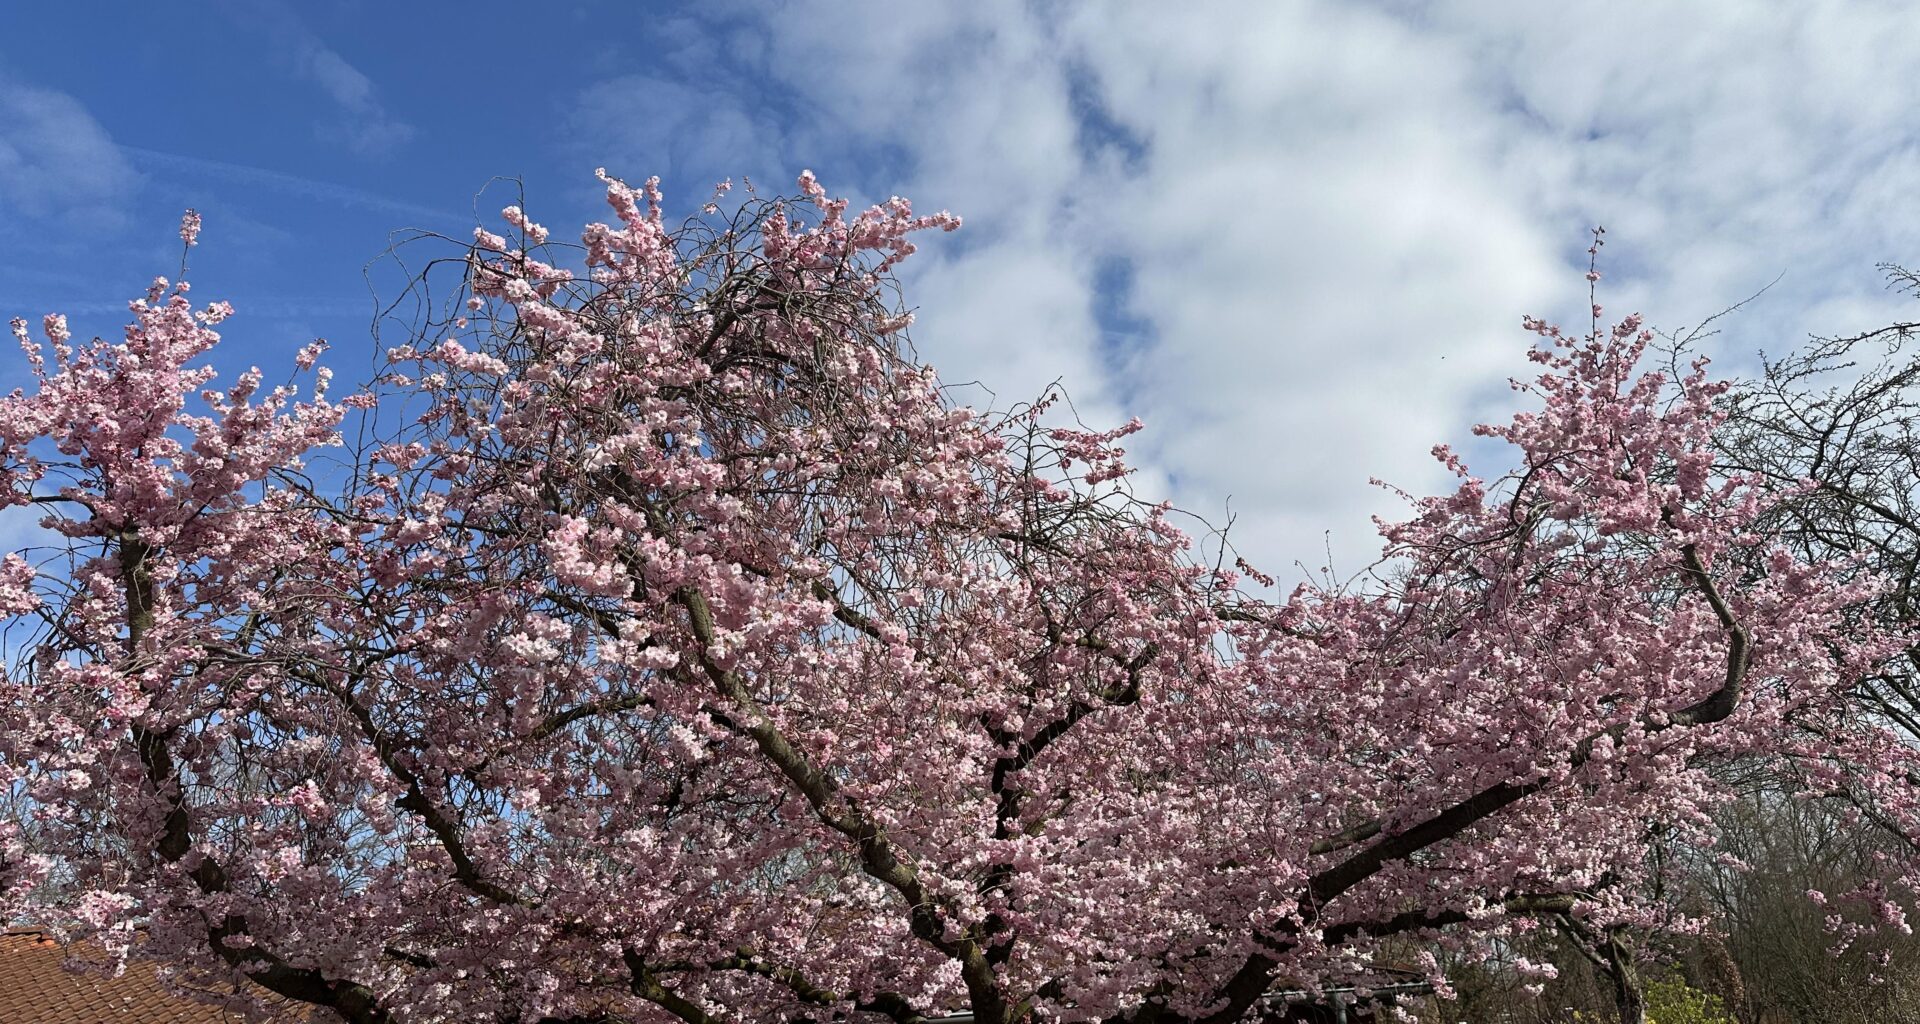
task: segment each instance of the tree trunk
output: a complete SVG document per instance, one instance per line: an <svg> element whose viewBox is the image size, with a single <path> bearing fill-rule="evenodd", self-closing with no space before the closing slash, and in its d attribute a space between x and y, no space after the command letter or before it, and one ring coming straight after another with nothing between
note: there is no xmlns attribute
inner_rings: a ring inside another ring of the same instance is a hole
<svg viewBox="0 0 1920 1024"><path fill-rule="evenodd" d="M1644 994L1635 968L1633 951L1622 929L1608 931L1603 952L1607 962L1606 971L1614 986L1616 1003L1620 1024L1646 1024L1646 1011Z"/></svg>

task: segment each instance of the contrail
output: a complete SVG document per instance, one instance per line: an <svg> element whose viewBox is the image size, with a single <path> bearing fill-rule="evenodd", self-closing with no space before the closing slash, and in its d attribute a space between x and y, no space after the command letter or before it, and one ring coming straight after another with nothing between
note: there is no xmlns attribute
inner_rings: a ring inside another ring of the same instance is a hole
<svg viewBox="0 0 1920 1024"><path fill-rule="evenodd" d="M349 207L399 215L423 221L423 226L468 222L472 217L391 198L357 188L252 166L194 157L118 144L117 149L135 162L154 169L221 178L245 186L266 189Z"/></svg>

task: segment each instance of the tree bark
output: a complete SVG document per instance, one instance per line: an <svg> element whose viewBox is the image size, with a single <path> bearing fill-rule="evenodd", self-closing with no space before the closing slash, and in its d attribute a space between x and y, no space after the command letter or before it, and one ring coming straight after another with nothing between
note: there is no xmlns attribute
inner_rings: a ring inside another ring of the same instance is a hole
<svg viewBox="0 0 1920 1024"><path fill-rule="evenodd" d="M1647 1024L1644 993L1635 967L1633 951L1622 930L1615 929L1608 932L1603 949L1607 973L1615 988L1615 1000L1620 1024Z"/></svg>

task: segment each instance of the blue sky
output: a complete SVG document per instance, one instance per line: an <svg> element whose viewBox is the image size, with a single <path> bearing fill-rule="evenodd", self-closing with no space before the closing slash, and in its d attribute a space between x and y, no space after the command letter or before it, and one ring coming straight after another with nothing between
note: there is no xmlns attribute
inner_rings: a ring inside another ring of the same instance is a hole
<svg viewBox="0 0 1920 1024"><path fill-rule="evenodd" d="M1266 565L1357 568L1375 546L1368 515L1396 511L1373 475L1419 490L1441 482L1425 451L1508 409L1507 374L1524 372L1521 314L1572 316L1581 307L1587 226L1608 226L1606 304L1678 330L1778 282L1714 341L1728 368L1805 336L1871 327L1901 309L1873 269L1882 260L1920 261L1919 30L1906 4L1868 2L1618 4L1261 2L1188 5L981 3L456 4L231 0L200 5L14 4L0 6L0 212L13 238L0 254L0 316L68 312L82 331L115 332L126 296L177 266L179 210L197 206L208 226L193 261L196 296L234 301L222 366L273 365L315 335L336 343L330 362L349 380L367 365L372 304L362 270L403 226L462 234L514 198L496 176L522 178L533 214L558 232L604 215L592 169L663 178L677 212L691 212L723 176L785 191L802 167L862 202L897 194L966 216L968 228L930 244L906 271L918 349L979 403L1010 404L1061 378L1090 422L1148 421L1135 447L1143 488L1218 519L1231 498L1240 543Z"/></svg>
<svg viewBox="0 0 1920 1024"><path fill-rule="evenodd" d="M0 87L42 108L46 134L91 135L67 154L36 156L52 184L38 189L14 180L0 199L41 226L35 245L10 250L0 300L90 308L110 306L137 281L173 264L171 225L182 206L196 206L209 221L207 242L195 255L195 278L260 315L340 336L367 306L360 268L383 248L389 230L414 225L461 234L474 224L475 197L495 175L522 177L530 193L564 205L575 220L586 215L592 168L572 149L566 102L596 82L668 59L639 44L649 33L615 4L572 4L566 16L533 18L523 4L462 4L459 16L434 5L232 3L203 4L185 13L152 5L7 5L0 24ZM9 134L28 135L16 113Z"/></svg>

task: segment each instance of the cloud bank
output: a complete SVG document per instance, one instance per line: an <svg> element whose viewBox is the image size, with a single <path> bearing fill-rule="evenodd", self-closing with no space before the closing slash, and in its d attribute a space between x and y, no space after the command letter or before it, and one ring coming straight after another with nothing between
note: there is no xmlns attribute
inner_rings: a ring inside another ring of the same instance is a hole
<svg viewBox="0 0 1920 1024"><path fill-rule="evenodd" d="M1899 4L1615 4L1593 11L1516 3L1415 5L1294 2L1203 6L1176 14L1163 5L852 5L799 0L776 11L745 4L715 18L714 34L757 22L760 45L695 94L699 115L655 128L681 138L702 121L725 129L717 152L680 141L672 157L683 190L735 169L717 164L729 152L791 172L812 165L833 185L904 194L967 217L964 242L931 246L916 262L908 294L921 307L915 342L950 381L980 380L1006 405L1062 378L1090 421L1144 416L1142 486L1219 521L1231 498L1237 544L1271 567L1360 569L1378 546L1368 516L1399 514L1399 500L1368 482L1374 476L1417 491L1444 483L1427 450L1512 407L1506 377L1526 373L1522 314L1571 317L1584 309L1586 229L1608 227L1603 300L1612 312L1644 311L1655 326L1682 329L1781 280L1714 341L1728 366L1804 337L1873 323L1893 311L1873 264L1908 257L1920 220L1909 198L1920 164L1909 108L1920 48ZM666 155L669 142L640 134L622 156ZM603 103L644 82L605 82L586 98Z"/></svg>

